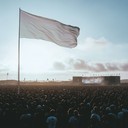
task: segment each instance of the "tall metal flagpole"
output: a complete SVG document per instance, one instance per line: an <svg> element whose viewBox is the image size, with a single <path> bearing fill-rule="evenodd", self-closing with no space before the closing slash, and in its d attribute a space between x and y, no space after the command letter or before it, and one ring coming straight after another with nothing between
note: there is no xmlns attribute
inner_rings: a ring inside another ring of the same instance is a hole
<svg viewBox="0 0 128 128"><path fill-rule="evenodd" d="M19 28L18 41L18 88L17 93L20 94L20 19L21 9L19 7Z"/></svg>

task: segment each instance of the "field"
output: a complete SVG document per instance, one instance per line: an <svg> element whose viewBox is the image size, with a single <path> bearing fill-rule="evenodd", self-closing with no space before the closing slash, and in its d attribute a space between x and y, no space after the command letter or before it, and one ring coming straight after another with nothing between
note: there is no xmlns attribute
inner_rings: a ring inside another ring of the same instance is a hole
<svg viewBox="0 0 128 128"><path fill-rule="evenodd" d="M126 127L123 125L128 125L125 121L128 117L128 85L126 84L118 86L83 86L81 85L77 86L73 85L68 85L64 86L63 84L59 85L52 84L50 85L40 85L22 85L20 88L20 95L17 94L17 85L0 85L0 128L5 128L9 127L18 128L22 127L23 128L43 128L47 127L46 119L49 115L50 110L53 109L55 110L55 115L58 119L57 124L57 128L62 128L75 127L73 124L72 127L69 121L70 117L74 116L73 112L76 110L77 114L78 124L74 124L80 128L84 127L91 128L97 125L102 128L111 128L111 124L112 125L116 126L112 128L121 128ZM120 120L118 116L119 112L123 112L124 109L127 114L123 117L124 120ZM92 114L98 115L101 119L96 118L92 118ZM111 113L112 115L108 115Z"/></svg>

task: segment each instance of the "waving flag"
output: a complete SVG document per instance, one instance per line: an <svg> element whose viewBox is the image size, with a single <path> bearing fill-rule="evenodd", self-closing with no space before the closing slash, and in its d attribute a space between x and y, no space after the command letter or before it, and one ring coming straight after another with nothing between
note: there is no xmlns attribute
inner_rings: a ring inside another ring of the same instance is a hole
<svg viewBox="0 0 128 128"><path fill-rule="evenodd" d="M79 34L80 29L77 27L69 25L67 25L55 20L42 17L34 15L24 11L20 10L20 38L40 39L48 41L53 42L61 46L66 47L72 48L76 46L77 44L77 38Z"/></svg>

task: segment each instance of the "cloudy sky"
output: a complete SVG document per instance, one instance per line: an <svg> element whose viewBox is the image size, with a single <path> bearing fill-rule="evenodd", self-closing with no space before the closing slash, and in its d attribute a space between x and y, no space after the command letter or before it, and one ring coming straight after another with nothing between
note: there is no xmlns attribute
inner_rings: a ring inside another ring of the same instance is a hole
<svg viewBox="0 0 128 128"><path fill-rule="evenodd" d="M8 79L17 79L18 60L18 44L19 12L19 8L33 14L57 20L65 24L76 26L80 27L80 34L78 38L78 45L74 48L67 48L61 47L51 42L41 40L29 39L21 39L21 80L25 79L31 80L40 79L38 80L54 79L58 80L59 79L63 80L67 79L71 79L73 75L86 75L90 74L113 75L121 75L121 79L128 78L128 24L127 26L128 20L128 0L0 0L0 40L0 79L7 79L7 72L9 74Z"/></svg>

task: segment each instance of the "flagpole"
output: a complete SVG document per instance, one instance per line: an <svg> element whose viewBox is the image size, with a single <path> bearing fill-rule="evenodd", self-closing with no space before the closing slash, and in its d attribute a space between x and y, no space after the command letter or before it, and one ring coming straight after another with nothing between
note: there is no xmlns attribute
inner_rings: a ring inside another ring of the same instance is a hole
<svg viewBox="0 0 128 128"><path fill-rule="evenodd" d="M17 94L20 94L20 19L21 9L19 7L19 28L18 41L18 87Z"/></svg>

